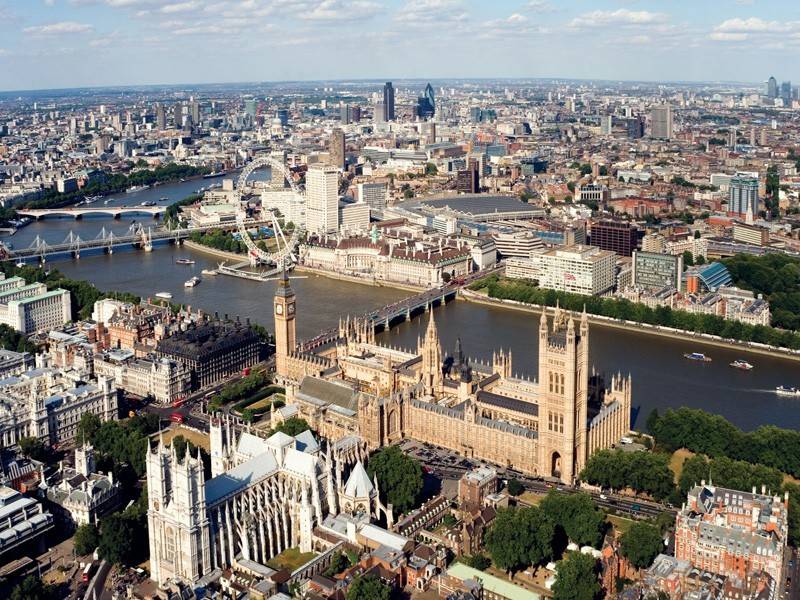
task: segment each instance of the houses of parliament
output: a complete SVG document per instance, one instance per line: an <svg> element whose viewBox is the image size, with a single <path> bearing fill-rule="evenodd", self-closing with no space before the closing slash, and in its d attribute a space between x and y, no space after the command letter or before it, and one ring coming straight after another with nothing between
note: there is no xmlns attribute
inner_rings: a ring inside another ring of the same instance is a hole
<svg viewBox="0 0 800 600"><path fill-rule="evenodd" d="M600 376L589 372L589 324L585 313L578 319L556 307L552 320L542 313L538 334L539 364L537 381L513 376L511 352L496 351L490 364L470 364L458 343L451 356L443 353L432 309L424 337L414 353L376 344L373 327L367 322L349 319L341 322L335 342L304 352L296 343L296 296L285 274L275 292L274 307L277 377L286 387L286 404L273 418L303 417L318 434L334 441L352 435L360 436L372 450L410 438L453 450L464 456L501 465L532 476L553 478L569 484L574 482L592 452L614 446L630 429L631 401L631 378L616 375L606 384Z"/></svg>

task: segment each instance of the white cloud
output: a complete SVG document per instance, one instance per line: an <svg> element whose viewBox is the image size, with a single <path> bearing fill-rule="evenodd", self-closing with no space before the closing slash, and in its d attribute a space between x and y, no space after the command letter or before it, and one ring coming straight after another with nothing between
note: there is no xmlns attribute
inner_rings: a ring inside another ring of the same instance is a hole
<svg viewBox="0 0 800 600"><path fill-rule="evenodd" d="M577 28L588 28L600 26L652 26L666 23L669 19L668 14L646 11L635 11L627 9L619 9L614 11L609 11L597 10L582 14L572 20L569 24L570 27Z"/></svg>
<svg viewBox="0 0 800 600"><path fill-rule="evenodd" d="M732 41L746 41L750 36L746 33L734 33L718 31L714 31L709 35L709 39L716 41L723 41L727 42Z"/></svg>
<svg viewBox="0 0 800 600"><path fill-rule="evenodd" d="M22 32L34 35L42 35L47 36L52 35L73 34L88 33L94 30L91 25L72 21L65 21L55 23L26 27Z"/></svg>
<svg viewBox="0 0 800 600"><path fill-rule="evenodd" d="M542 13L548 12L552 12L556 10L554 6L547 0L530 0L525 8L530 11Z"/></svg>
<svg viewBox="0 0 800 600"><path fill-rule="evenodd" d="M299 12L298 16L303 20L324 21L357 20L372 17L382 8L378 3L365 0L323 0L319 2L308 11Z"/></svg>
<svg viewBox="0 0 800 600"><path fill-rule="evenodd" d="M715 27L715 31L725 32L748 33L774 33L791 31L798 28L798 23L789 21L782 22L774 21L766 21L757 17L751 17L746 19L736 18L726 20L719 25Z"/></svg>
<svg viewBox="0 0 800 600"><path fill-rule="evenodd" d="M403 23L408 26L417 27L443 26L448 23L464 22L467 18L467 13L463 10L461 0L409 0L395 15L395 20Z"/></svg>
<svg viewBox="0 0 800 600"><path fill-rule="evenodd" d="M190 0L188 1L166 5L159 9L161 13L169 14L192 11L198 9L200 5L196 0Z"/></svg>

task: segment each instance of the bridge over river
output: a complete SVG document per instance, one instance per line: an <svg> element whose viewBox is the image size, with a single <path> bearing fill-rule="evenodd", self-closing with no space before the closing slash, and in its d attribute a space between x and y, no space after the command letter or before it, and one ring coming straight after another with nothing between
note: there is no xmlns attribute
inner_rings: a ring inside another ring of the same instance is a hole
<svg viewBox="0 0 800 600"><path fill-rule="evenodd" d="M115 219L119 219L122 215L135 214L146 214L155 218L166 212L167 206L118 206L96 207L70 207L47 209L29 209L21 208L16 210L17 214L33 218L37 220L48 217L71 217L78 219L88 215L105 215L110 216Z"/></svg>

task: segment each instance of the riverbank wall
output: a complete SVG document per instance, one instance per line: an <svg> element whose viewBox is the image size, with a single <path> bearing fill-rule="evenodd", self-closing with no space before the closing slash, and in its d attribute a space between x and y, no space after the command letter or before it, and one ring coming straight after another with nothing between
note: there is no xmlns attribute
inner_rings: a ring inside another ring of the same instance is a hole
<svg viewBox="0 0 800 600"><path fill-rule="evenodd" d="M383 287L418 293L427 290L424 287L394 282L372 279L374 278L361 277L328 271L302 265L296 265L294 270L298 272L310 273L332 279L377 287Z"/></svg>
<svg viewBox="0 0 800 600"><path fill-rule="evenodd" d="M726 339L716 336L689 331L667 328L660 326L616 319L599 315L587 314L590 323L609 328L621 329L683 341L706 345L720 348L740 350L744 352L769 356L773 357L778 356L800 362L800 351ZM552 307L523 303L518 301L494 298L463 288L458 295L459 299L473 303L540 315L544 309L552 312Z"/></svg>
<svg viewBox="0 0 800 600"><path fill-rule="evenodd" d="M246 254L241 254L220 250L206 246L202 244L188 240L184 240L182 244L184 247L218 258L238 263L250 260Z"/></svg>

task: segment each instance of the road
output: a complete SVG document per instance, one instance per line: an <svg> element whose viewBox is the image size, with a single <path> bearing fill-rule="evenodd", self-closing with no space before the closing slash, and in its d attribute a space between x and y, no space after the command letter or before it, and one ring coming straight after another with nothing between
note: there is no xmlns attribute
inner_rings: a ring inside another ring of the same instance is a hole
<svg viewBox="0 0 800 600"><path fill-rule="evenodd" d="M790 546L787 550L786 554L783 574L784 580L778 583L778 589L783 591L782 597L787 600L797 600L800 596L800 563L798 560L798 550Z"/></svg>
<svg viewBox="0 0 800 600"><path fill-rule="evenodd" d="M547 481L527 476L518 471L476 460L471 460L449 450L411 440L406 440L400 445L404 452L413 456L421 462L429 473L444 479L459 479L469 470L482 466L489 466L495 469L501 479L516 479L529 491L540 494L545 494L552 490L562 493L588 493L601 508L634 518L654 518L664 512L669 512L674 516L677 512L674 508L653 502L616 494L603 494L599 492L567 486L554 481Z"/></svg>

